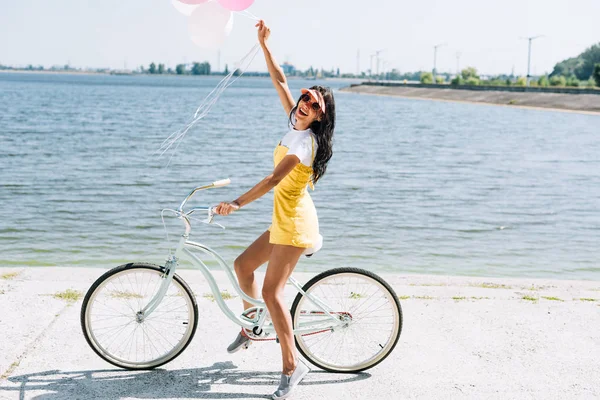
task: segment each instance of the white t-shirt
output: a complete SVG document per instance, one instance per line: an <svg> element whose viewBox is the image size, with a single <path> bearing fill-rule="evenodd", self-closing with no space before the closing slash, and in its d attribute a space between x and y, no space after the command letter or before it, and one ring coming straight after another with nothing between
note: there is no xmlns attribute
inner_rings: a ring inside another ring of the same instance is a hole
<svg viewBox="0 0 600 400"><path fill-rule="evenodd" d="M287 155L296 155L304 166L312 166L313 154L316 155L317 148L317 144L315 135L310 128L306 130L296 130L291 123L289 126L289 131L283 138L280 143L283 146L287 147L288 149Z"/></svg>

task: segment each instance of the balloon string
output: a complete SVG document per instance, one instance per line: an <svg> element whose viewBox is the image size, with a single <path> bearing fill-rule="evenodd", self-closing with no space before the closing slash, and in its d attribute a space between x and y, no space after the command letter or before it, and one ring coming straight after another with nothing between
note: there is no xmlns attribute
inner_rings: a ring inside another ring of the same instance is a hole
<svg viewBox="0 0 600 400"><path fill-rule="evenodd" d="M238 14L250 19L252 19L256 21L260 21L260 18L256 17L255 15L250 12L246 10L242 10L244 11L237 12Z"/></svg>
<svg viewBox="0 0 600 400"><path fill-rule="evenodd" d="M183 139L188 132L192 128L202 119L208 114L212 107L217 101L224 90L236 81L248 68L259 51L259 44L255 44L249 52L240 60L235 64L231 72L223 78L211 92L206 96L198 107L193 117L188 121L184 127L174 132L164 140L159 148L154 154L160 153L160 157L163 155L176 144L172 154L167 164L167 168L171 161ZM231 79L234 75L238 70L238 74L233 80Z"/></svg>

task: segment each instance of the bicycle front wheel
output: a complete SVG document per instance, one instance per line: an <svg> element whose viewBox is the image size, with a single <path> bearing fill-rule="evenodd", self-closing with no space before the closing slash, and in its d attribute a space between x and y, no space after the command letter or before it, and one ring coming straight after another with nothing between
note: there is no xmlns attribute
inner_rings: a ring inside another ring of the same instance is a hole
<svg viewBox="0 0 600 400"><path fill-rule="evenodd" d="M355 268L339 268L326 271L316 276L303 286L303 290L308 295L313 296L330 308L329 316L308 297L298 293L292 306L291 312L294 330L312 325L325 327L312 333L296 333L295 339L298 350L310 362L316 366L330 372L358 372L373 367L382 361L392 352L398 341L402 327L402 313L399 300L393 289L383 279L369 271ZM328 317L333 315L336 319L330 328L326 328Z"/></svg>
<svg viewBox="0 0 600 400"><path fill-rule="evenodd" d="M102 275L89 289L83 301L80 318L83 332L88 343L99 356L111 364L128 369L151 369L167 363L182 353L191 341L196 330L198 315L197 304L190 288L176 273L163 299L156 309L145 318L139 319L138 314L150 301L158 291L164 279L164 268L153 264L131 263L114 268Z"/></svg>

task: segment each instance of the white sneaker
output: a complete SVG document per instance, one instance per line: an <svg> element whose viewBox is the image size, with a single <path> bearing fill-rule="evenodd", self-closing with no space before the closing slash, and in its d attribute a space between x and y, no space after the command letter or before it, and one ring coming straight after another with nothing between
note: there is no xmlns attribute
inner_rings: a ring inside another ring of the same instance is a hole
<svg viewBox="0 0 600 400"><path fill-rule="evenodd" d="M252 342L247 336L243 335L241 331L239 332L235 340L227 347L227 352L230 353L234 353L238 351L243 348L244 349L248 349Z"/></svg>
<svg viewBox="0 0 600 400"><path fill-rule="evenodd" d="M291 376L283 374L281 376L281 381L279 386L272 396L273 400L285 399L292 395L293 391L300 381L307 375L310 370L308 366L304 364L301 360L298 360L298 363L294 371Z"/></svg>

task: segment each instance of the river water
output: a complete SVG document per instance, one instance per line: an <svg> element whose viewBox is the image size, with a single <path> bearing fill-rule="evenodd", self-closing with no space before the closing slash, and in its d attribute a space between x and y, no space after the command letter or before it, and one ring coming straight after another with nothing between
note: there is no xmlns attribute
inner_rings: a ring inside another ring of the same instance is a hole
<svg viewBox="0 0 600 400"><path fill-rule="evenodd" d="M339 266L355 266L384 272L488 276L549 277L565 279L600 279L600 118L596 116L514 108L359 95L336 91L337 125L333 157L326 174L313 193L325 242L323 250L311 259L301 260L298 269L316 271ZM228 88L208 116L186 136L167 168L168 157L159 158L155 153L163 139L186 122L203 98L218 84L218 77L123 76L1 73L0 84L0 266L88 266L109 267L135 260L162 262L181 230L178 220L166 218L170 238L167 242L159 213L164 208L175 208L193 187L229 177L231 186L200 193L194 204L211 204L237 197L272 171L272 150L286 130L286 117L269 79L242 78ZM269 226L273 194L269 194L234 215L217 219L227 230L195 223L191 238L213 247L230 262ZM316 81L289 80L294 93ZM338 90L348 82L319 81Z"/></svg>

